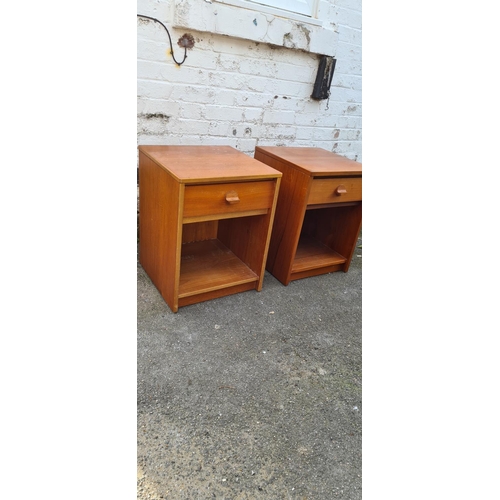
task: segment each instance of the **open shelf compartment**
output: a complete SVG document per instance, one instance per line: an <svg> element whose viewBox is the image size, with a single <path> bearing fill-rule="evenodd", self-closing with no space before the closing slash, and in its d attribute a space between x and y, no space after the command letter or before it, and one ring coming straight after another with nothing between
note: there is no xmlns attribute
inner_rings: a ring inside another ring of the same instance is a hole
<svg viewBox="0 0 500 500"><path fill-rule="evenodd" d="M217 239L184 243L182 247L179 289L179 298L201 294L246 283L257 282L259 278L254 272L239 259L236 255Z"/></svg>
<svg viewBox="0 0 500 500"><path fill-rule="evenodd" d="M296 251L291 270L292 279L305 276L311 270L311 275L318 274L317 270L323 269L327 272L342 269L346 270L349 264L359 229L361 218L361 203L356 203L320 208L308 209L305 214Z"/></svg>
<svg viewBox="0 0 500 500"><path fill-rule="evenodd" d="M340 265L345 263L347 259L316 239L306 236L301 236L296 252L292 267L292 273L299 273L310 270L336 265Z"/></svg>

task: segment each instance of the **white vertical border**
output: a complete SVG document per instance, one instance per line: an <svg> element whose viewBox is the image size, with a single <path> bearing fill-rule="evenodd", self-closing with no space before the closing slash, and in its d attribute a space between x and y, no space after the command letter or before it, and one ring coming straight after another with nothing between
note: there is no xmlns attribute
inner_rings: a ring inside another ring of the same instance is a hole
<svg viewBox="0 0 500 500"><path fill-rule="evenodd" d="M498 421L498 286L500 267L496 245L498 198L496 183L485 180L498 177L498 128L500 79L493 55L500 42L494 5L483 1L473 9L456 9L454 2L423 2L417 7L394 1L363 4L363 439L363 497L396 500L493 498L498 495L497 458L500 436Z"/></svg>
<svg viewBox="0 0 500 500"><path fill-rule="evenodd" d="M1 32L5 64L16 71L3 79L4 102L1 110L5 121L1 204L3 217L2 274L2 355L1 371L3 403L2 424L5 431L2 442L4 482L1 493L7 498L26 497L48 496L55 499L136 498L136 34L136 2L104 2L90 1L79 7L77 23L62 3L40 4L31 1L26 16L26 4L6 4L4 14L10 21Z"/></svg>

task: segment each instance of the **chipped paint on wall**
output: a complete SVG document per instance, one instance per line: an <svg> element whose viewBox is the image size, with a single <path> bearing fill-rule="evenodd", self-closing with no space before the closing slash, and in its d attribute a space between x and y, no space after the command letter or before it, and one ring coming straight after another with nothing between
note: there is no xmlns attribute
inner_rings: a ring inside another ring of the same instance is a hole
<svg viewBox="0 0 500 500"><path fill-rule="evenodd" d="M210 3L204 2L193 3L187 0L176 0L172 15L172 25L178 28L202 31L250 40L320 54L334 56L338 41L338 27L329 10L320 10L320 15L325 18L308 22L307 17L303 16L304 21L299 21L282 16L248 9L243 7L214 2Z"/></svg>

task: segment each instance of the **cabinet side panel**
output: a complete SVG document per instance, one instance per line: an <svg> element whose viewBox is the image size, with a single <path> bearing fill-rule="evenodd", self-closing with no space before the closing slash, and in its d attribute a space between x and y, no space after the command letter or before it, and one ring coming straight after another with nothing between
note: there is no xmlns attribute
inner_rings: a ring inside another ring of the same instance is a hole
<svg viewBox="0 0 500 500"><path fill-rule="evenodd" d="M346 210L348 214L340 227L338 227L336 233L337 237L345 231L344 246L345 244L344 255L347 259L343 269L344 273L348 271L355 249L361 228L362 224L362 204L354 206L352 210Z"/></svg>
<svg viewBox="0 0 500 500"><path fill-rule="evenodd" d="M180 266L180 249L182 233L181 218L182 194L180 185L162 168L141 152L139 156L139 259L142 266L172 310L176 313L178 306L178 289Z"/></svg>
<svg viewBox="0 0 500 500"><path fill-rule="evenodd" d="M279 191L271 238L268 253L266 269L284 284L288 284L302 225L307 203L308 194L310 187L310 176L290 166L286 162L270 157L259 151L255 152L254 158L283 173Z"/></svg>

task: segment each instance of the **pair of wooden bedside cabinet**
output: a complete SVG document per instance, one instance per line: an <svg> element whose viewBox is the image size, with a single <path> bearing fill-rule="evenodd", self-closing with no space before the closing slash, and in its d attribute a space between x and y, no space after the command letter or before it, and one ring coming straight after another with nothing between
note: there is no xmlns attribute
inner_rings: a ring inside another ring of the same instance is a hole
<svg viewBox="0 0 500 500"><path fill-rule="evenodd" d="M362 179L361 164L319 148L297 147L257 147L253 159L230 146L139 146L139 261L173 312L180 307L252 289L262 290L265 269L286 286L292 280L331 272L348 270L361 226L362 214Z"/></svg>

